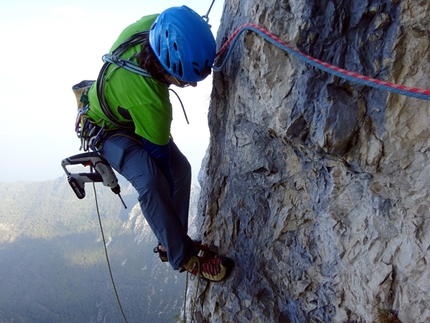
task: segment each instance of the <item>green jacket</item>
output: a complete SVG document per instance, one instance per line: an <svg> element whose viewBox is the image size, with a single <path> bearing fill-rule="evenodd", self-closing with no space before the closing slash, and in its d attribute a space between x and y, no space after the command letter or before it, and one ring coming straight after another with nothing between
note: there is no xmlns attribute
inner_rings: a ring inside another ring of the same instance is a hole
<svg viewBox="0 0 430 323"><path fill-rule="evenodd" d="M172 107L169 98L168 86L161 82L148 77L144 77L111 64L104 76L105 81L105 98L111 111L119 121L129 121L129 119L125 118L124 109L126 110L133 121L135 126L135 133L153 143L159 145L165 145L169 142L170 130L172 119ZM124 29L109 51L110 54L115 49L125 40L137 32L149 30L153 22L158 14L146 16ZM97 98L96 83L94 83L89 92L90 108L88 112L89 117L99 125L103 124L108 128L114 128L102 111ZM140 45L136 45L125 52L121 57L126 59L131 57L136 52L140 52Z"/></svg>

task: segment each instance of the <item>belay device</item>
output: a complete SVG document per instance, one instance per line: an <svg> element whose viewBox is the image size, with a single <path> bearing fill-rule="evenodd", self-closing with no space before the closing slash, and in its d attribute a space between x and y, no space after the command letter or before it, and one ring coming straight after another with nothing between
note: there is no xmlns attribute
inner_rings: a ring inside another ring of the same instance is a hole
<svg viewBox="0 0 430 323"><path fill-rule="evenodd" d="M85 153L79 154L63 159L61 164L67 176L68 181L73 190L78 198L82 199L86 196L85 191L85 182L102 182L104 186L110 187L113 192L118 195L125 208L127 208L120 194L120 186L116 176L108 162L96 152ZM74 165L79 165L79 164L90 167L90 172L86 173L72 173L68 171L67 166Z"/></svg>

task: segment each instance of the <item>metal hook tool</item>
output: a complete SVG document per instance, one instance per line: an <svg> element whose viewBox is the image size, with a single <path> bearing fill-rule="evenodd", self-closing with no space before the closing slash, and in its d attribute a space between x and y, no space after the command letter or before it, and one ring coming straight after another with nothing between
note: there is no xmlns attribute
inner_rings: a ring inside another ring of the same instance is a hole
<svg viewBox="0 0 430 323"><path fill-rule="evenodd" d="M205 13L207 14L201 17L206 20L207 23L209 23L209 14L212 8L215 1L216 0L213 0L211 4L207 13Z"/></svg>

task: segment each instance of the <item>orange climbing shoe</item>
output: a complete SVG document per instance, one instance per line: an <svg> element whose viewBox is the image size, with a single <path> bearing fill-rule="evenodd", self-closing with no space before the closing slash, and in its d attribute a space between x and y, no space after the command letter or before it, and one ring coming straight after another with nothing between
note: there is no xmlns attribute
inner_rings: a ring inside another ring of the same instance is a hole
<svg viewBox="0 0 430 323"><path fill-rule="evenodd" d="M213 257L205 257L193 256L184 267L187 271L199 278L202 278L209 281L218 282L228 277L231 271L234 266L234 262L230 258L217 256Z"/></svg>

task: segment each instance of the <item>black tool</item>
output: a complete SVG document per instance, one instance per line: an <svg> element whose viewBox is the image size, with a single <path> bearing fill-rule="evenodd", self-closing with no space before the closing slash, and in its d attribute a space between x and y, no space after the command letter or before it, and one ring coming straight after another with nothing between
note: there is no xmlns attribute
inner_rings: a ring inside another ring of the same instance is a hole
<svg viewBox="0 0 430 323"><path fill-rule="evenodd" d="M95 152L89 152L75 155L62 160L61 164L67 176L70 185L78 198L82 199L86 196L85 189L85 182L102 182L104 186L110 187L113 192L118 195L125 208L127 208L120 194L121 189L116 176L110 165L102 156ZM68 171L67 166L73 165L77 165L79 164L90 167L90 173L72 173Z"/></svg>

